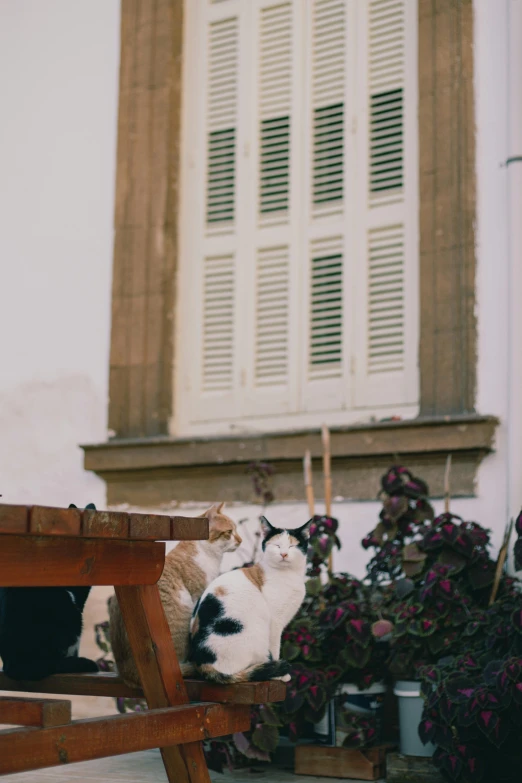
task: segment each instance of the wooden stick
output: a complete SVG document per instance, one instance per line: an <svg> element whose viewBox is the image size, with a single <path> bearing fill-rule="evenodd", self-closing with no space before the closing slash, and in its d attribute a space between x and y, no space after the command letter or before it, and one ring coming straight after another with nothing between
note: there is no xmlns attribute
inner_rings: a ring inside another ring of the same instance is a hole
<svg viewBox="0 0 522 783"><path fill-rule="evenodd" d="M330 434L327 425L323 425L322 430L323 460L324 491L325 495L325 510L326 516L331 517L331 499L332 491L331 468L331 459ZM328 571L330 575L333 571L333 554L331 551L328 560Z"/></svg>
<svg viewBox="0 0 522 783"><path fill-rule="evenodd" d="M322 431L323 457L323 469L325 493L325 512L327 516L331 517L331 495L332 491L331 470L330 434L327 426L323 424Z"/></svg>
<svg viewBox="0 0 522 783"><path fill-rule="evenodd" d="M489 602L489 607L493 604L496 598L503 569L507 555L512 531L514 524L514 520L512 517L506 528L503 543L499 552L493 586Z"/></svg>
<svg viewBox="0 0 522 783"><path fill-rule="evenodd" d="M450 476L452 460L452 456L450 452L447 457L444 478L444 510L445 514L449 514L450 502Z"/></svg>
<svg viewBox="0 0 522 783"><path fill-rule="evenodd" d="M312 466L310 450L306 450L303 463L304 471L304 480L307 500L310 517L315 516L315 506L312 479Z"/></svg>

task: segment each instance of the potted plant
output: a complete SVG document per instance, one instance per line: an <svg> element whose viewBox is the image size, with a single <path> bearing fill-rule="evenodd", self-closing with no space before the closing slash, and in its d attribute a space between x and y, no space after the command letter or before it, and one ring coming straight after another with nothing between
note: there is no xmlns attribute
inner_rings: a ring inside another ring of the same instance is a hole
<svg viewBox="0 0 522 783"><path fill-rule="evenodd" d="M448 779L462 783L475 783L494 779L503 783L518 781L522 767L522 746L520 742L520 733L522 729L522 593L520 581L504 576L500 581L496 600L485 610L475 607L463 634L463 644L468 651L463 655L451 656L421 670L422 690L426 698L419 733L424 742L433 742L437 747L433 760ZM518 570L522 565L522 512L516 522L518 539L515 545L515 566Z"/></svg>
<svg viewBox="0 0 522 783"><path fill-rule="evenodd" d="M372 626L379 621L379 607L370 587L348 575L340 573L332 575L325 585L312 578L308 584L309 594L298 615L284 632L282 653L294 666L294 674L281 714L282 720L289 725L289 736L293 741L308 736L312 724L316 733L331 744L357 746L377 741L379 736L375 713L385 691L387 645L372 635ZM336 737L332 732L336 724Z"/></svg>
<svg viewBox="0 0 522 783"><path fill-rule="evenodd" d="M469 651L465 655L448 657L421 671L423 692L426 698L419 733L423 741L434 743L437 747L433 760L450 780L465 783L493 780L512 783L519 780L522 767L522 747L520 740L522 725L522 598L519 585L505 579L500 598L483 614L477 613L465 631L466 641Z"/></svg>
<svg viewBox="0 0 522 783"><path fill-rule="evenodd" d="M394 624L390 648L389 667L396 680L395 693L398 697L401 740L401 752L407 755L432 755L435 746L419 743L418 731L423 705L420 687L419 671L423 666L436 663L440 657L464 651L463 633L476 610L486 608L495 572L495 564L488 555L489 533L476 523L464 521L453 514L445 513L434 519L431 507L426 498L428 487L404 468L394 467L383 477L382 488L383 508L379 525L363 542L363 546L375 548L376 552L368 567L369 576L375 582L388 581L384 613Z"/></svg>

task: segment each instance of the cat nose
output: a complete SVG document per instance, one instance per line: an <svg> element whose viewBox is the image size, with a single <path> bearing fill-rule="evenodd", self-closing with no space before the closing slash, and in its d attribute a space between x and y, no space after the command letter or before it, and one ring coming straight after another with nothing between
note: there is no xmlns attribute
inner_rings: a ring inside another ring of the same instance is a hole
<svg viewBox="0 0 522 783"><path fill-rule="evenodd" d="M281 557L284 559L288 557L288 554L286 553L281 553Z"/></svg>
<svg viewBox="0 0 522 783"><path fill-rule="evenodd" d="M241 545L242 541L242 539L239 535L235 535L235 540L238 546Z"/></svg>

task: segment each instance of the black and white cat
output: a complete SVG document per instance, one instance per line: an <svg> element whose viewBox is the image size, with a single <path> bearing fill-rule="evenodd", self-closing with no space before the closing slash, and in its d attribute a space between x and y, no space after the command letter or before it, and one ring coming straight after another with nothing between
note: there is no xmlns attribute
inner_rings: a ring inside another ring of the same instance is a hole
<svg viewBox="0 0 522 783"><path fill-rule="evenodd" d="M95 672L99 669L94 661L78 656L83 621L82 614L91 587L71 587L0 588L0 656L5 674L13 680L39 680L53 674L62 673ZM95 508L91 503L87 508Z"/></svg>
<svg viewBox="0 0 522 783"><path fill-rule="evenodd" d="M281 636L284 629L298 611L305 595L305 573L310 521L298 529L274 528L263 516L262 521L263 528L262 557L256 565L224 573L210 583L195 608L191 622L191 638L189 659L206 679L221 683L227 683L273 679L290 680L290 665L280 658Z"/></svg>

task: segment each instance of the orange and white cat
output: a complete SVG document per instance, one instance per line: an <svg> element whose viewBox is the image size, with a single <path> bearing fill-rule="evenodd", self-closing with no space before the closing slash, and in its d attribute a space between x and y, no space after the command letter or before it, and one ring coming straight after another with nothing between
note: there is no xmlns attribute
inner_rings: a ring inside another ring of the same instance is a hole
<svg viewBox="0 0 522 783"><path fill-rule="evenodd" d="M200 516L209 518L209 539L198 541L180 541L166 557L164 570L158 584L161 599L183 675L186 676L192 672L194 667L187 662L189 643L189 628L193 609L206 588L220 573L222 560L225 553L235 551L242 541L234 521L222 512L224 502L212 507ZM109 607L110 637L116 665L119 673L126 683L133 686L140 686L139 676L133 658L116 596L111 596Z"/></svg>

